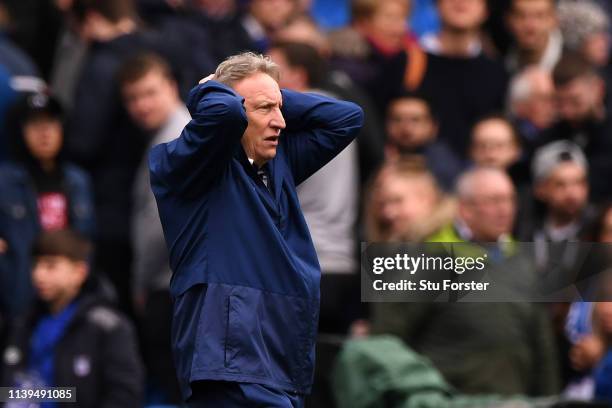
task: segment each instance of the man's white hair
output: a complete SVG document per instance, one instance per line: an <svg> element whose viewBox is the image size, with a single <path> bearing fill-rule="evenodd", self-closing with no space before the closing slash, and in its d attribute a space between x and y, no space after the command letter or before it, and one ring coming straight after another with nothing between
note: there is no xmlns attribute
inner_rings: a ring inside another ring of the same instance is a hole
<svg viewBox="0 0 612 408"><path fill-rule="evenodd" d="M230 86L247 77L259 72L267 74L278 82L280 75L280 71L278 65L272 61L270 57L266 55L258 54L251 52L246 52L235 55L229 57L220 64L217 68L214 75L215 80Z"/></svg>
<svg viewBox="0 0 612 408"><path fill-rule="evenodd" d="M460 175L455 185L455 192L459 201L470 201L476 196L479 189L479 182L482 177L488 176L509 179L508 175L502 170L494 167L482 166L476 166L466 171Z"/></svg>
<svg viewBox="0 0 612 408"><path fill-rule="evenodd" d="M509 86L507 106L510 114L515 114L514 107L515 103L526 101L531 97L533 90L533 81L540 75L548 75L547 71L542 68L535 65L532 65L525 68L514 75L511 80Z"/></svg>

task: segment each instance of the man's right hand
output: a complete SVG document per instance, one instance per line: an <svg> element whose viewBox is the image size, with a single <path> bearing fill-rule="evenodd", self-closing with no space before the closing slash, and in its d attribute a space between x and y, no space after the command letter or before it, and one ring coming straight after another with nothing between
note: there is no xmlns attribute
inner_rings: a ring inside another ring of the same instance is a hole
<svg viewBox="0 0 612 408"><path fill-rule="evenodd" d="M208 75L208 76L204 78L199 81L199 84L203 84L208 81L214 79L214 74L212 74Z"/></svg>
<svg viewBox="0 0 612 408"><path fill-rule="evenodd" d="M574 369L580 372L588 371L589 370L596 366L605 353L605 346L600 338L595 335L586 335L575 344L571 349L569 355L571 364Z"/></svg>
<svg viewBox="0 0 612 408"><path fill-rule="evenodd" d="M1 238L0 239L0 255L1 255L8 251L8 245L6 241Z"/></svg>

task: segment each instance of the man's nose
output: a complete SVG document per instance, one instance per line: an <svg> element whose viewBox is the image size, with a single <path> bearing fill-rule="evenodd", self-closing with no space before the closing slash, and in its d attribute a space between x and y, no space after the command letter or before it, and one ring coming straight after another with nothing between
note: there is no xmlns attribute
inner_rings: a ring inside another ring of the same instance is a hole
<svg viewBox="0 0 612 408"><path fill-rule="evenodd" d="M271 122L271 126L278 129L283 129L287 126L286 125L285 121L280 109L276 109L276 111L273 118Z"/></svg>

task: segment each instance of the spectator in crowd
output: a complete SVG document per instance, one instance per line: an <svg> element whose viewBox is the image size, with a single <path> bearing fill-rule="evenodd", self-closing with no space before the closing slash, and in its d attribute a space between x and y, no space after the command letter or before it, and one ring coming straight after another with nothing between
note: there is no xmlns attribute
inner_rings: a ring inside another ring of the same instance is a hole
<svg viewBox="0 0 612 408"><path fill-rule="evenodd" d="M304 43L309 45L317 50L320 56L327 60L331 55L331 50L329 41L325 33L319 28L314 20L308 14L303 14L295 17L284 26L275 32L274 37L274 42L289 43Z"/></svg>
<svg viewBox="0 0 612 408"><path fill-rule="evenodd" d="M11 104L21 95L28 92L38 92L44 90L44 83L40 78L37 70L30 58L0 33L0 161L7 159L8 153L8 140L9 136L6 130L6 115ZM0 31L4 28L0 19Z"/></svg>
<svg viewBox="0 0 612 408"><path fill-rule="evenodd" d="M431 360L447 381L463 393L491 393L505 395L521 394L526 395L550 395L559 391L557 358L549 320L546 311L537 304L520 303L412 303L408 305L400 303L381 303L374 309L373 322L373 332L379 334L389 333L400 337L411 347ZM482 251L477 242L512 243L511 230L515 214L514 188L508 176L498 169L476 167L461 175L457 183L458 214L453 221L427 239L432 242L472 242L474 250ZM512 257L510 245L500 245L508 270L525 267L521 257Z"/></svg>
<svg viewBox="0 0 612 408"><path fill-rule="evenodd" d="M588 173L589 169L586 157L580 148L572 142L562 140L545 145L535 152L532 164L533 189L535 197L543 206L543 211L535 210L531 218L521 220L521 237L524 241L533 242L554 242L577 241L590 228L595 216L595 212L588 199L589 191Z"/></svg>
<svg viewBox="0 0 612 408"><path fill-rule="evenodd" d="M469 151L471 160L476 166L483 167L491 167L498 168L508 173L512 179L516 187L527 185L530 179L529 174L529 169L526 162L522 160L522 148L519 136L515 128L511 122L502 115L494 114L488 115L476 122L472 130L470 146Z"/></svg>
<svg viewBox="0 0 612 408"><path fill-rule="evenodd" d="M556 118L556 111L554 101L554 94L555 90L551 72L535 65L531 65L516 73L511 79L508 91L508 109L511 120L518 130L524 150L523 154L526 160L530 159L534 149L541 143L542 135L553 125Z"/></svg>
<svg viewBox="0 0 612 408"><path fill-rule="evenodd" d="M582 55L584 59L596 67L606 82L608 89L612 84L612 65L610 61L610 37L612 33L610 29L610 9L611 4L606 0L594 2L590 0L579 1L563 0L559 6L559 19L564 38L565 50ZM607 94L606 103L610 107L610 95Z"/></svg>
<svg viewBox="0 0 612 408"><path fill-rule="evenodd" d="M37 389L45 387L76 387L76 399L79 407L141 407L143 384L143 376L134 332L129 322L106 303L96 291L93 277L89 273L88 261L90 254L90 244L73 230L56 230L42 233L36 241L32 251L33 260L32 281L37 293L38 301L29 315L13 325L3 354L5 366L1 384L20 388Z"/></svg>
<svg viewBox="0 0 612 408"><path fill-rule="evenodd" d="M555 68L553 75L556 92L556 102L559 114L559 121L550 131L547 140L570 140L579 145L589 160L591 192L594 201L600 201L612 197L612 189L606 178L612 173L612 140L610 136L612 132L612 119L608 113L604 102L606 93L605 83L599 75L594 67L580 56L573 54L566 54Z"/></svg>
<svg viewBox="0 0 612 408"><path fill-rule="evenodd" d="M425 69L423 53L407 28L406 23L410 10L408 0L352 0L351 5L351 26L330 33L330 40L333 56L332 60L335 67L347 73L369 95L376 106L380 115L384 116L386 107L390 99L402 88L413 89L420 83Z"/></svg>
<svg viewBox="0 0 612 408"><path fill-rule="evenodd" d="M433 175L428 169L421 158L415 157L403 156L385 163L374 179L367 197L365 217L366 235L369 242L390 242L401 241L418 242L423 240L447 223L451 221L454 215L454 202L442 193Z"/></svg>
<svg viewBox="0 0 612 408"><path fill-rule="evenodd" d="M148 142L147 136L131 122L122 106L116 76L121 63L134 54L146 51L156 51L167 58L185 89L191 87L201 75L194 61L190 59L186 44L175 44L157 33L143 30L139 25L131 0L73 0L71 15L83 40L88 42L88 53L76 87L75 101L66 142L67 152L71 158L91 172L93 179L98 227L95 239L96 245L96 255L93 266L96 271L108 276L116 288L123 309L129 311L131 307L130 290L132 256L130 238L132 185L135 174Z"/></svg>
<svg viewBox="0 0 612 408"><path fill-rule="evenodd" d="M400 156L407 155L423 155L427 166L437 179L439 185L449 192L454 185L455 178L465 167L464 161L451 150L446 143L437 139L438 126L435 116L427 99L419 94L406 94L392 99L387 110L386 123L386 129L387 137L385 149L386 160L394 160Z"/></svg>
<svg viewBox="0 0 612 408"><path fill-rule="evenodd" d="M563 38L559 29L555 0L512 0L506 18L507 24L514 38L515 45L506 55L506 66L510 72L516 72L530 65L536 65L551 72L561 57L563 45Z"/></svg>
<svg viewBox="0 0 612 408"><path fill-rule="evenodd" d="M602 358L608 345L607 336L603 337L596 321L597 302L572 302L568 311L565 326L565 337L561 345L568 350L563 374L567 377L567 385L563 394L573 399L590 401L594 396L595 386L594 371ZM612 207L608 205L600 210L591 230L582 238L595 242L612 243ZM594 272L598 273L594 284L590 284L589 295L584 297L590 300L605 300L610 297L610 293L606 293L606 287L609 281L609 262L605 263L603 274L598 267ZM603 246L599 246L591 253L595 255L605 255L605 261L609 261L609 251Z"/></svg>
<svg viewBox="0 0 612 408"><path fill-rule="evenodd" d="M459 1L455 0L439 0L437 4L442 26L439 33L426 36L421 39L421 44L426 51L426 69L418 90L431 100L433 109L438 117L440 140L444 141L461 157L466 159L470 130L475 121L486 114L502 110L504 105L507 79L507 75L502 64L489 58L483 51L480 36L480 30L487 14L486 0Z"/></svg>
<svg viewBox="0 0 612 408"><path fill-rule="evenodd" d="M14 155L12 161L4 163L0 170L0 200L2 208L9 209L0 213L0 239L4 244L0 246L0 273L3 277L0 301L11 317L25 310L32 296L30 281L30 246L39 232L70 227L88 236L93 234L94 224L93 203L90 179L81 169L65 161L61 153L64 139L62 110L57 100L44 94L32 94L20 101L11 115Z"/></svg>
<svg viewBox="0 0 612 408"><path fill-rule="evenodd" d="M521 149L520 141L516 132L510 122L502 116L498 115L490 115L480 120L474 125L471 136L470 151L470 157L476 166L487 167L494 167L506 171L520 159Z"/></svg>
<svg viewBox="0 0 612 408"><path fill-rule="evenodd" d="M442 228L437 232L428 238L430 242L512 242L511 229L515 219L516 206L514 186L506 173L499 169L488 167L474 167L461 175L456 184L456 191L458 202L458 210L456 219Z"/></svg>
<svg viewBox="0 0 612 408"><path fill-rule="evenodd" d="M570 305L565 326L566 344L561 343L561 350L567 349L567 354L562 360L565 365L563 374L567 379L567 383L562 394L573 400L591 401L594 396L594 380L592 371L603 356L605 346L597 334L593 332L593 316L594 302L575 302Z"/></svg>
<svg viewBox="0 0 612 408"><path fill-rule="evenodd" d="M532 163L533 190L536 201L531 204L524 202L523 215L521 222L517 224L517 232L523 241L533 242L537 274L555 275L555 281L560 283L577 284L580 291L588 291L588 280L584 280L578 273L591 274L600 270L585 266L585 254L577 244L591 229L597 213L588 200L590 184L588 180L589 169L585 155L577 145L568 141L562 140L545 145L535 152ZM565 392L572 398L583 398L591 395L589 379L579 372L587 369L585 362L578 362L576 354L585 352L592 347L592 339L586 336L590 330L590 319L584 319L590 312L590 305L586 303L574 303L566 313L560 305L552 305L553 320L558 321L556 334L560 351L562 374L566 388ZM588 298L593 296L585 292L584 296ZM565 320L565 330L562 329Z"/></svg>
<svg viewBox="0 0 612 408"><path fill-rule="evenodd" d="M298 10L298 2L293 0L253 0L248 3L246 14L244 14L242 24L254 47L253 51L262 52L267 51L270 45L270 39L273 37L274 33L288 23Z"/></svg>
<svg viewBox="0 0 612 408"><path fill-rule="evenodd" d="M590 0L572 1L574 0L564 0L559 3L558 9L559 23L563 37L564 48L569 51L581 54L590 63L598 67L605 67L609 62L610 58L610 24L609 17L601 6L595 2Z"/></svg>
<svg viewBox="0 0 612 408"><path fill-rule="evenodd" d="M356 251L358 247L357 230L359 187L358 148L357 141L353 141L339 154L322 168L297 187L298 198L312 237L322 271L321 282L321 305L319 323L319 331L326 333L346 334L351 322L358 317L360 307L359 292L358 265ZM328 93L318 87L325 77L325 64L315 49L305 44L291 43L279 43L271 48L270 55L280 68L280 87L299 92L309 92Z"/></svg>
<svg viewBox="0 0 612 408"><path fill-rule="evenodd" d="M133 283L133 297L137 314L141 321L145 362L148 368L149 380L155 389L163 392L157 402L178 404L181 400L171 355L170 332L172 309L169 288L171 273L166 245L156 203L150 185L148 166L148 154L144 154L138 170L133 189L134 200L132 234L132 243L134 250L134 260L132 269ZM175 139L190 120L191 116L179 97L178 88L169 66L163 59L154 54L141 54L125 62L119 72L118 76L125 107L131 118L150 138L150 147Z"/></svg>
<svg viewBox="0 0 612 408"><path fill-rule="evenodd" d="M149 147L170 141L176 138L191 118L185 106L179 98L177 85L168 63L156 54L146 53L136 56L126 61L119 71L118 78L125 107L132 120L151 137ZM146 302L147 295L160 289L167 290L171 274L162 229L153 195L151 191L148 173L148 152L142 158L134 184L133 235L135 254L134 264L133 285L134 297L141 308Z"/></svg>

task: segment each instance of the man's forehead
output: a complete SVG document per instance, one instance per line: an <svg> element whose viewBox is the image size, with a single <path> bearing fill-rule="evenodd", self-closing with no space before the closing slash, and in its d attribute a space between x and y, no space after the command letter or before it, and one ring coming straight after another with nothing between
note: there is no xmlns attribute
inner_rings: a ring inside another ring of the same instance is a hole
<svg viewBox="0 0 612 408"><path fill-rule="evenodd" d="M261 73L255 74L240 81L235 86L235 90L248 101L254 102L265 101L278 102L280 103L282 98L278 84L273 78L266 74Z"/></svg>
<svg viewBox="0 0 612 408"><path fill-rule="evenodd" d="M245 99L251 99L254 103L262 102L266 102L279 103L283 100L280 92L277 87L276 91L272 90L267 90L263 89L256 92L249 97L245 97Z"/></svg>

